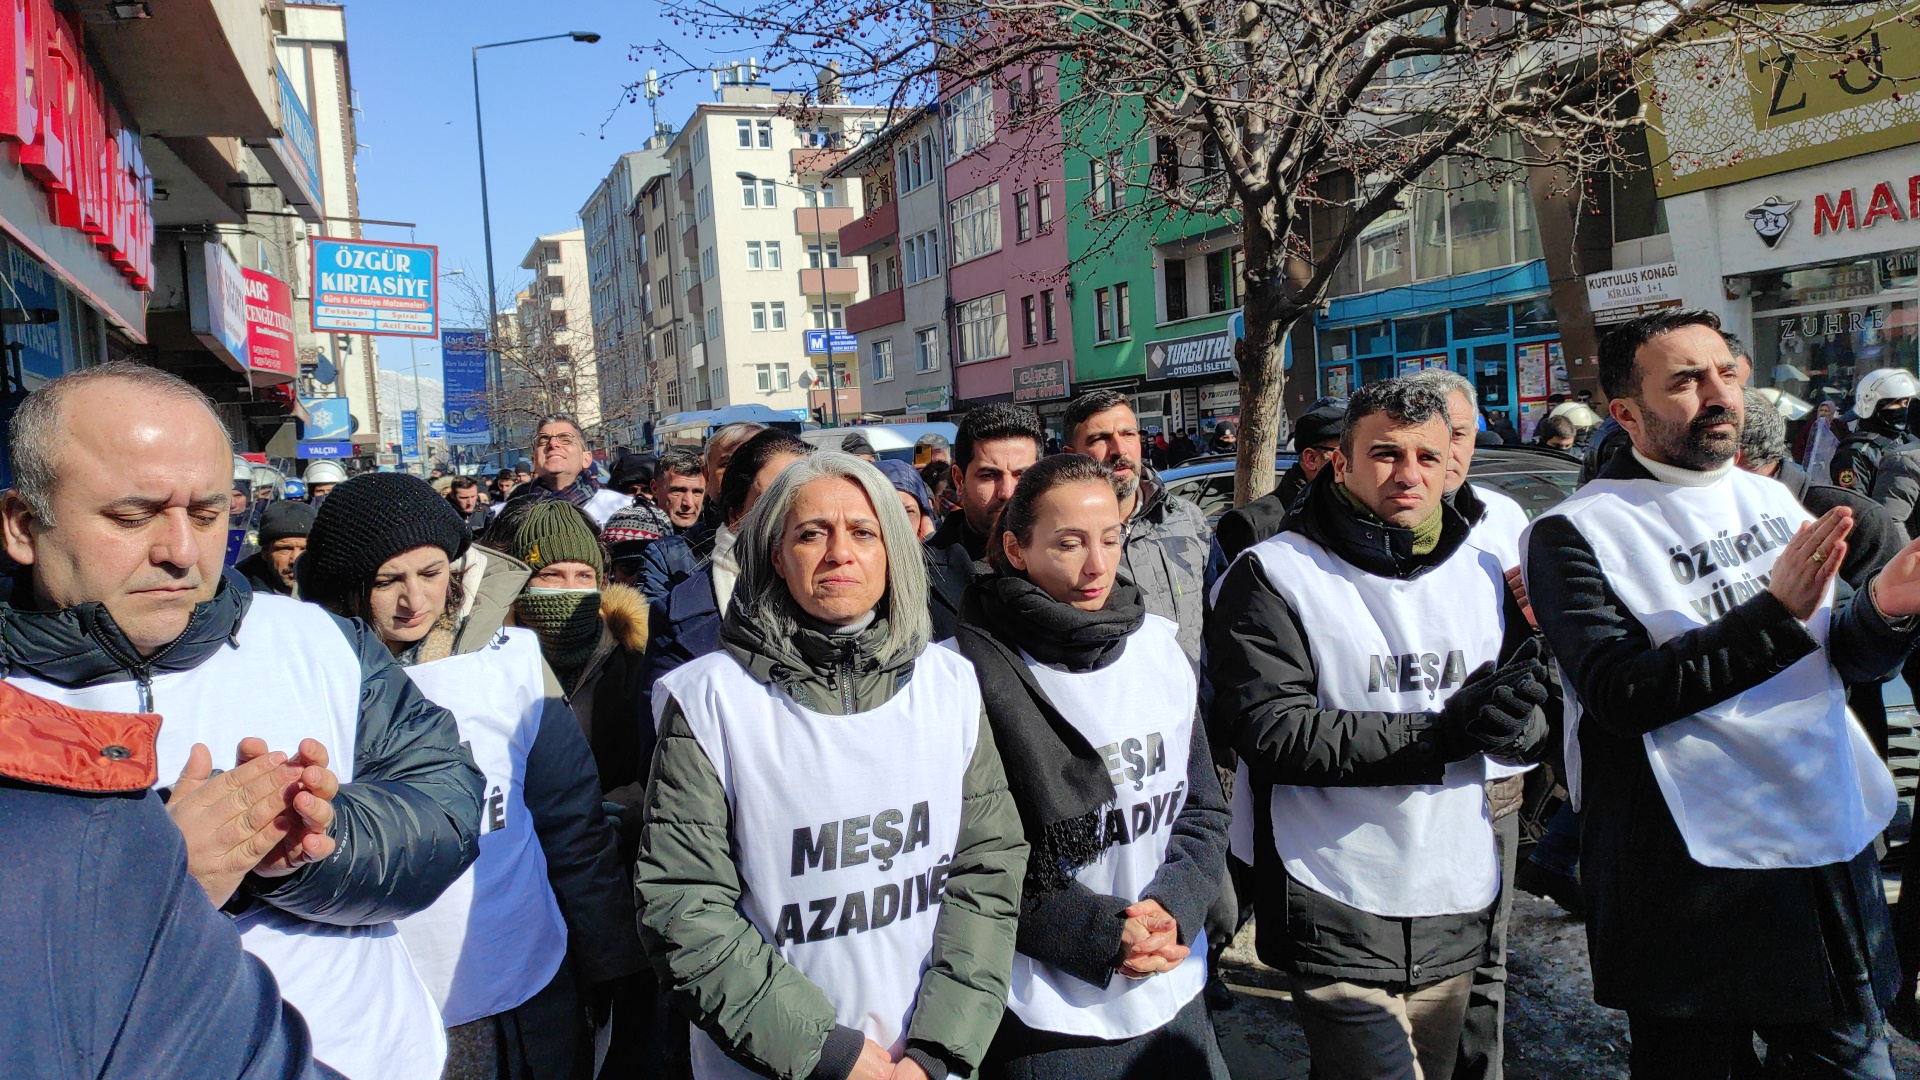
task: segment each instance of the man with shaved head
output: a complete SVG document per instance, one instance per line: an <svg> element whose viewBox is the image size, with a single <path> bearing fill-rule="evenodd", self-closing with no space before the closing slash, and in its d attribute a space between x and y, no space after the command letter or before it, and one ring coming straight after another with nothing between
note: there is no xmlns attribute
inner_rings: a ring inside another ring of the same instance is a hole
<svg viewBox="0 0 1920 1080"><path fill-rule="evenodd" d="M423 698L370 630L289 598L251 592L243 577L223 569L233 460L227 431L205 396L173 375L136 363L109 363L61 377L32 393L14 416L9 444L17 482L0 503L6 551L22 567L10 606L0 606L0 630L9 642L7 680L31 693L87 710L163 714L157 748L159 776L173 780L167 811L185 839L189 872L233 919L245 947L265 962L311 1028L315 1058L358 1080L432 1080L441 1074L446 1044L438 1011L390 924L431 904L477 855L482 781L449 713ZM213 779L217 770L260 778L247 786ZM127 750L111 744L98 750L109 759Z"/></svg>

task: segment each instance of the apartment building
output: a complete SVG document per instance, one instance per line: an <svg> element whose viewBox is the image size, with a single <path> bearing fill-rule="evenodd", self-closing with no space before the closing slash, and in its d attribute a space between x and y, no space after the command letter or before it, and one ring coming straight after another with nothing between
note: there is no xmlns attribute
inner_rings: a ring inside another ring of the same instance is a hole
<svg viewBox="0 0 1920 1080"><path fill-rule="evenodd" d="M839 230L853 220L863 197L858 179L829 176L847 152L881 127L885 110L840 104L809 105L805 123L794 120L792 95L748 83L721 86L718 101L699 105L667 149L673 181L665 197L674 210L666 239L677 248L677 274L669 279L674 311L664 342L682 362L680 407L693 410L756 402L778 410L811 410L826 422L861 411L857 366L852 350L809 353L805 330L839 331L839 344L846 347L846 310L868 297L865 266L840 250ZM649 268L657 287L661 270Z"/></svg>
<svg viewBox="0 0 1920 1080"><path fill-rule="evenodd" d="M684 296L680 290L681 246L676 240L675 179L669 170L648 177L628 211L634 228L647 238L638 248L638 272L644 298L644 355L652 416L656 418L690 408L691 369L686 367ZM642 433L646 435L646 421L642 421Z"/></svg>
<svg viewBox="0 0 1920 1080"><path fill-rule="evenodd" d="M861 216L840 229L841 254L866 259L868 297L846 311L847 329L857 336L863 410L883 417L949 413L953 408L953 379L947 318L945 158L940 113L930 106L910 114L852 152L833 171L833 176L858 178L862 191Z"/></svg>
<svg viewBox="0 0 1920 1080"><path fill-rule="evenodd" d="M655 416L647 381L645 312L647 298L646 281L641 271L650 237L635 216L635 204L646 182L667 172L664 138L657 135L646 150L623 152L580 210L585 250L603 437L611 445L631 445L641 441L646 423Z"/></svg>
<svg viewBox="0 0 1920 1080"><path fill-rule="evenodd" d="M600 428L603 423L584 234L581 228L539 236L521 260L521 269L532 272L532 282L516 296L514 335L500 350L503 391L499 406L508 446L528 446L539 416L562 412L575 417L595 447L612 445Z"/></svg>
<svg viewBox="0 0 1920 1080"><path fill-rule="evenodd" d="M1008 400L1037 405L1066 398L1073 381L1073 320L1067 301L1067 246L1063 160L1058 153L1036 153L1032 148L1061 145L1057 116L1040 105L1059 92L1055 65L1050 61L1005 70L999 79L943 88L946 229L954 394L961 406Z"/></svg>

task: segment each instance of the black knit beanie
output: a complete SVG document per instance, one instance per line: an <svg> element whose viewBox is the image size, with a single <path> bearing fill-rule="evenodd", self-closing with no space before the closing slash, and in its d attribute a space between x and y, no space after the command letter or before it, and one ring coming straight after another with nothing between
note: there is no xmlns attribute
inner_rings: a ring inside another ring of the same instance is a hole
<svg viewBox="0 0 1920 1080"><path fill-rule="evenodd" d="M310 533L316 512L312 506L303 502L288 500L274 500L266 505L260 516L258 531L258 544L262 549L269 548L278 539L304 537Z"/></svg>
<svg viewBox="0 0 1920 1080"><path fill-rule="evenodd" d="M383 563L397 555L422 546L440 547L451 559L458 558L471 545L471 532L457 511L424 480L401 472L361 474L335 487L319 509L308 536L308 546L296 565L301 598L338 610L349 596L367 587Z"/></svg>

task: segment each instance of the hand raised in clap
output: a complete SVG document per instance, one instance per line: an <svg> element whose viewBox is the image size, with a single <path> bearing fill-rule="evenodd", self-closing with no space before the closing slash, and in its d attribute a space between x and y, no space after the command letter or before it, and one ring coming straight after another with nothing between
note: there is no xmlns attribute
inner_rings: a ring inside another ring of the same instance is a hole
<svg viewBox="0 0 1920 1080"><path fill-rule="evenodd" d="M1127 920L1123 927L1120 973L1132 978L1143 978L1173 969L1190 954L1190 949L1178 943L1178 924L1157 900L1144 899L1126 909Z"/></svg>
<svg viewBox="0 0 1920 1080"><path fill-rule="evenodd" d="M1887 563L1871 584L1872 599L1883 615L1896 618L1920 614L1920 540L1916 540L1905 547Z"/></svg>
<svg viewBox="0 0 1920 1080"><path fill-rule="evenodd" d="M302 739L298 753L286 763L299 769L298 789L290 799L285 816L286 836L252 870L261 876L271 878L288 876L303 866L325 859L335 851L336 843L330 834L334 818L332 800L339 791L338 777L328 768L329 758L325 746L315 739ZM266 742L255 737L240 742L237 758L244 763L268 753Z"/></svg>
<svg viewBox="0 0 1920 1080"><path fill-rule="evenodd" d="M168 800L167 812L186 842L189 870L217 908L227 902L246 875L286 840L291 827L285 817L291 807L301 770L288 765L284 753L261 753L218 775L213 774L210 751L204 744L195 744Z"/></svg>
<svg viewBox="0 0 1920 1080"><path fill-rule="evenodd" d="M1768 589L1792 615L1804 621L1814 613L1845 558L1847 547L1845 541L1853 526L1851 508L1837 505L1815 521L1803 524L1773 564Z"/></svg>

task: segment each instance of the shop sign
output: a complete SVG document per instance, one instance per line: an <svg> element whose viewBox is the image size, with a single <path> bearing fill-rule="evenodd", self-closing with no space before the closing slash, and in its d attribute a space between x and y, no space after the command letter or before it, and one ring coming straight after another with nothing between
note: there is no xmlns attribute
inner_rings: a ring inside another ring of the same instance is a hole
<svg viewBox="0 0 1920 1080"><path fill-rule="evenodd" d="M352 432L352 423L348 399L344 397L302 399L310 418L305 426L304 433L309 440L326 441L348 440Z"/></svg>
<svg viewBox="0 0 1920 1080"><path fill-rule="evenodd" d="M304 460L349 458L354 456L354 444L349 441L297 441L296 446L296 457Z"/></svg>
<svg viewBox="0 0 1920 1080"><path fill-rule="evenodd" d="M322 187L319 168L316 130L310 115L292 86L283 66L276 70L283 136L256 144L261 162L287 197L287 202L309 223L318 224L323 218Z"/></svg>
<svg viewBox="0 0 1920 1080"><path fill-rule="evenodd" d="M927 413L948 411L950 407L950 388L945 385L908 390L905 396L905 411Z"/></svg>
<svg viewBox="0 0 1920 1080"><path fill-rule="evenodd" d="M1223 330L1214 333L1176 340L1156 342L1148 347L1146 378L1151 381L1168 380L1233 372L1235 365L1235 343L1231 331Z"/></svg>
<svg viewBox="0 0 1920 1080"><path fill-rule="evenodd" d="M444 414L447 425L446 442L451 446L484 446L491 441L488 409L488 356L485 331L475 329L449 329L442 334L442 366L444 385Z"/></svg>
<svg viewBox="0 0 1920 1080"><path fill-rule="evenodd" d="M1013 401L1018 402L1032 402L1063 399L1069 396L1070 386L1065 359L1050 361L1013 369Z"/></svg>
<svg viewBox="0 0 1920 1080"><path fill-rule="evenodd" d="M7 343L19 349L20 367L30 386L59 377L72 369L75 351L63 322L31 323L7 327ZM66 309L62 302L62 287L42 263L17 244L1 240L5 245L7 281L12 290L8 295L9 300L25 309L53 309L65 315Z"/></svg>
<svg viewBox="0 0 1920 1080"><path fill-rule="evenodd" d="M47 196L47 219L56 227L75 230L91 238L98 251L140 291L151 290L154 229L149 204L149 179L140 149L140 136L127 126L93 71L83 48L79 16L56 12L50 0L5 0L0 3L0 140L12 144L14 160Z"/></svg>
<svg viewBox="0 0 1920 1080"><path fill-rule="evenodd" d="M437 308L437 247L425 245L318 237L311 239L313 295L312 328L317 332L357 332L401 336L438 337Z"/></svg>
<svg viewBox="0 0 1920 1080"><path fill-rule="evenodd" d="M1855 189L1847 189L1830 195L1823 192L1815 195L1813 230L1816 236L1843 231L1871 228L1882 221L1898 222L1920 217L1920 172L1906 179L1903 191L1896 192L1893 182L1880 181L1865 198L1857 198Z"/></svg>
<svg viewBox="0 0 1920 1080"><path fill-rule="evenodd" d="M1201 412L1230 412L1238 409L1240 402L1239 386L1236 382L1203 386L1199 388L1198 403Z"/></svg>
<svg viewBox="0 0 1920 1080"><path fill-rule="evenodd" d="M1623 322L1659 309L1682 306L1682 299L1677 293L1677 263L1670 262L1587 275L1585 279L1588 302L1597 326Z"/></svg>
<svg viewBox="0 0 1920 1080"><path fill-rule="evenodd" d="M244 282L246 333L246 362L249 369L293 378L297 373L297 358L293 339L292 294L288 284L261 271L242 268L241 273Z"/></svg>
<svg viewBox="0 0 1920 1080"><path fill-rule="evenodd" d="M210 349L223 354L237 368L244 369L247 361L249 336L248 287L241 267L220 241L206 241L201 244L201 265L189 268L189 302L190 330Z"/></svg>

